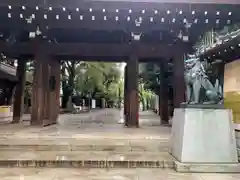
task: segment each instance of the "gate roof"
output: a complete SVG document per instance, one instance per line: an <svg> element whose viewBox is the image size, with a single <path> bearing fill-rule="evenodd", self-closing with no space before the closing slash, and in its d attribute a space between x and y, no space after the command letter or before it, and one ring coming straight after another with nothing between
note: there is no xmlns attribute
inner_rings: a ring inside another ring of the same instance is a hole
<svg viewBox="0 0 240 180"><path fill-rule="evenodd" d="M121 56L125 56L127 50L125 50L132 39L132 34L141 34L141 41L146 44L149 43L156 43L168 45L174 43L185 36L188 36L188 44L194 45L205 32L211 29L219 29L240 22L240 18L239 14L240 4L240 0L149 0L135 0L131 1L125 0L89 0L85 1L81 0L1 0L0 5L0 21L1 19L0 30L2 43L8 43L2 47L11 45L22 46L16 51L19 51L25 47L27 42L31 46L29 35L34 34L41 33L46 42L50 43L61 44L68 43L68 49L76 48L76 45L69 43L89 44L84 48L89 53L94 53L94 49L104 43L109 45L106 49L114 44L121 46L119 49ZM57 54L61 54L62 48L55 46L55 49L51 51ZM146 49L152 49L153 45L146 47ZM77 54L76 49L73 53ZM150 57L151 51L148 51ZM67 52L72 52L72 49ZM86 47L89 47L88 51ZM146 54L141 56L147 56Z"/></svg>

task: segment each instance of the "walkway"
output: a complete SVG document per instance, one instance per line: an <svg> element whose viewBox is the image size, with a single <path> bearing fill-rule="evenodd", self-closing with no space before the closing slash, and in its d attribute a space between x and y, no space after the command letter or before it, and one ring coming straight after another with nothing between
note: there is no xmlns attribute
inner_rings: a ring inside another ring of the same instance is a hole
<svg viewBox="0 0 240 180"><path fill-rule="evenodd" d="M172 159L168 154L168 144L170 133L170 127L155 126L159 121L159 116L158 116L152 112L144 112L140 113L140 121L141 127L132 129L124 127L123 124L117 124L121 116L119 110L113 109L106 109L82 114L65 114L60 116L59 123L60 124L47 127L34 127L20 124L0 125L0 158L13 159L21 158L22 159L39 160L43 158L46 160L56 160L56 158L72 160L78 159L79 161L92 160L106 160L111 161L120 160L124 156L126 161L135 161L139 158L143 161L151 160L153 161L158 160L162 162L164 160L169 160L172 167ZM31 152L21 152L27 148ZM146 153L142 157L142 152ZM12 154L12 150L14 150L14 154Z"/></svg>
<svg viewBox="0 0 240 180"><path fill-rule="evenodd" d="M106 109L104 110L94 111L89 113L77 114L61 114L59 120L59 124L46 127L34 127L26 125L20 124L2 124L0 127L0 137L5 136L11 137L13 138L18 137L18 138L22 137L35 138L33 137L46 138L75 138L79 139L86 138L96 138L119 139L168 139L171 131L170 127L164 127L160 126L160 120L159 116L152 112L140 112L140 128L126 128L121 124L118 123L120 119L121 113L118 109Z"/></svg>

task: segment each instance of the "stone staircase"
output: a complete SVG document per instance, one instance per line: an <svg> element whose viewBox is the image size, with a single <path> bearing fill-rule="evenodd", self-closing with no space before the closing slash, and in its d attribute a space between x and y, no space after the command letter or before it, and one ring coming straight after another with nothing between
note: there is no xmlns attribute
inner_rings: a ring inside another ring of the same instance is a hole
<svg viewBox="0 0 240 180"><path fill-rule="evenodd" d="M9 167L31 168L35 167L48 168L163 168L173 169L182 172L233 172L239 172L240 165L227 165L223 164L215 165L208 164L204 165L194 164L178 164L175 160L169 153L169 143L167 138L160 139L158 138L154 139L148 138L137 138L135 137L130 139L115 137L104 138L95 136L86 138L78 137L63 137L55 136L57 137L43 136L30 137L18 136L20 137L6 135L6 136L0 138L0 168Z"/></svg>
<svg viewBox="0 0 240 180"><path fill-rule="evenodd" d="M53 168L57 167L80 168L170 168L174 168L174 163L173 159L168 152L168 140L166 139L158 140L160 139L134 139L130 140L122 139L103 139L95 138L88 139L58 138L17 138L2 138L0 141L0 167L49 167Z"/></svg>

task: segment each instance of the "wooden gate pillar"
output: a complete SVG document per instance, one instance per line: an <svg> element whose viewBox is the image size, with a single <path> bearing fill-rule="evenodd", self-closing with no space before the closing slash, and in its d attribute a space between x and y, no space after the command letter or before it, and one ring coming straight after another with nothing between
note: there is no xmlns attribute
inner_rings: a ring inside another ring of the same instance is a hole
<svg viewBox="0 0 240 180"><path fill-rule="evenodd" d="M56 59L51 59L50 68L50 74L49 83L50 89L49 94L50 92L49 99L50 110L49 113L49 120L50 124L54 124L57 123L58 115L59 117L60 107L60 75L61 71L60 66L60 62Z"/></svg>
<svg viewBox="0 0 240 180"><path fill-rule="evenodd" d="M174 64L173 71L173 94L174 108L179 108L181 103L185 102L185 88L184 71L184 52L177 52L174 54L173 61L173 66Z"/></svg>
<svg viewBox="0 0 240 180"><path fill-rule="evenodd" d="M157 98L158 102L158 115L161 116L161 108L160 103L161 105L161 101L160 94L161 96L160 92L161 88L160 90L160 84L159 86L158 99Z"/></svg>
<svg viewBox="0 0 240 180"><path fill-rule="evenodd" d="M127 117L125 123L126 126L129 127L138 127L139 123L139 108L138 89L138 57L134 56L130 56L130 57L127 62L127 72L126 70L127 76L127 97L125 98L128 98L127 103Z"/></svg>
<svg viewBox="0 0 240 180"><path fill-rule="evenodd" d="M35 58L35 69L34 76L32 104L31 125L42 125L44 126L56 123L56 121L58 117L59 112L60 80L60 63L56 60L49 57L43 54L38 54Z"/></svg>
<svg viewBox="0 0 240 180"><path fill-rule="evenodd" d="M160 84L159 101L159 112L161 119L161 124L168 124L169 117L168 104L168 77L166 73L167 73L167 62L162 61L162 62L159 63L160 71Z"/></svg>
<svg viewBox="0 0 240 180"><path fill-rule="evenodd" d="M18 123L22 117L24 109L24 90L25 86L26 72L26 59L23 59L22 57L18 59L17 73L16 74L18 78L18 82L16 88L16 90L14 95L14 99L13 116L13 123Z"/></svg>
<svg viewBox="0 0 240 180"><path fill-rule="evenodd" d="M127 74L128 75L127 71L128 65L126 65L124 71L124 114L125 122L127 117L128 111L128 99L130 98L127 98L128 92L128 85L127 80L128 82L128 78Z"/></svg>
<svg viewBox="0 0 240 180"><path fill-rule="evenodd" d="M34 63L34 75L33 79L32 98L32 105L31 120L31 124L34 125L43 125L46 121L47 116L48 112L48 105L47 101L48 95L48 85L49 71L49 67L46 55L40 53L36 55Z"/></svg>

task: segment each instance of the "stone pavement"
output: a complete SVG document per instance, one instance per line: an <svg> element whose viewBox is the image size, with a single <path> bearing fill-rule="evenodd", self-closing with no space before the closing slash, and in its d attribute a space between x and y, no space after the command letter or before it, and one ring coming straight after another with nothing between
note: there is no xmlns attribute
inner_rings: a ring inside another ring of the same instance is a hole
<svg viewBox="0 0 240 180"><path fill-rule="evenodd" d="M47 138L51 139L64 138L71 138L84 139L88 138L121 139L168 139L170 135L171 129L168 127L164 127L160 126L160 117L152 112L140 112L140 128L125 128L122 124L118 124L120 116L120 111L116 109L106 109L104 110L94 111L89 113L79 114L61 114L58 122L58 125L54 125L46 127L33 127L28 125L20 124L2 124L0 127L0 138L3 138L5 136L9 138L19 138L23 137L34 138Z"/></svg>
<svg viewBox="0 0 240 180"><path fill-rule="evenodd" d="M171 170L165 169L167 170L157 169L80 169L48 168L21 168L0 168L0 179L3 180L240 180L240 174L189 174L191 173L183 174L177 173Z"/></svg>

